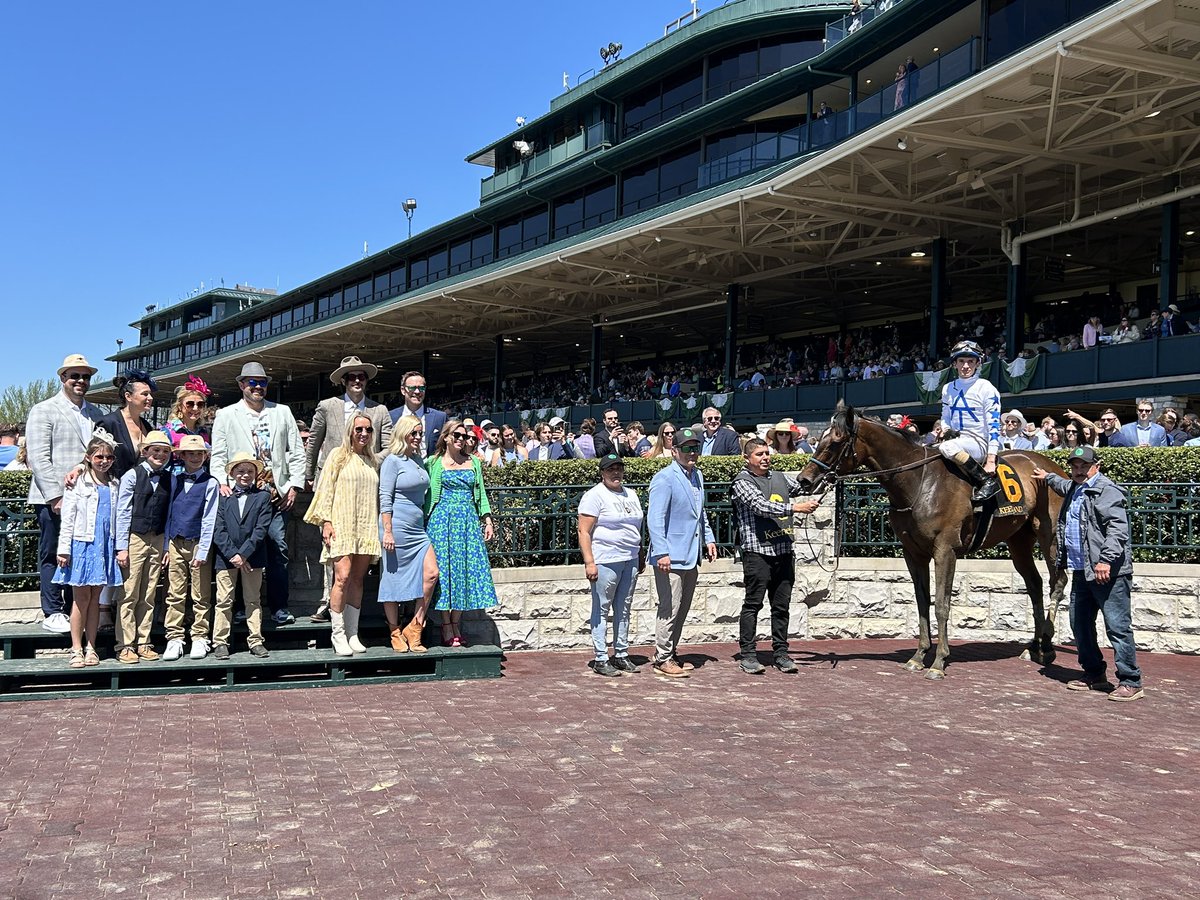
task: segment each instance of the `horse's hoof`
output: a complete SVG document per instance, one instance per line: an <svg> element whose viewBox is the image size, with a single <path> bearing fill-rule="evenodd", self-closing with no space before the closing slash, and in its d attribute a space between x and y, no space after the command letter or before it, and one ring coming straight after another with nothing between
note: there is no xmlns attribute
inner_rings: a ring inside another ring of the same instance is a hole
<svg viewBox="0 0 1200 900"><path fill-rule="evenodd" d="M913 672L921 672L925 668L923 664L912 660L910 660L902 664L902 666L906 671Z"/></svg>
<svg viewBox="0 0 1200 900"><path fill-rule="evenodd" d="M925 675L926 679L935 681L945 679L945 674L942 670L934 669L929 669Z"/></svg>
<svg viewBox="0 0 1200 900"><path fill-rule="evenodd" d="M1027 648L1021 653L1019 658L1023 661L1030 661L1033 659L1030 650Z"/></svg>

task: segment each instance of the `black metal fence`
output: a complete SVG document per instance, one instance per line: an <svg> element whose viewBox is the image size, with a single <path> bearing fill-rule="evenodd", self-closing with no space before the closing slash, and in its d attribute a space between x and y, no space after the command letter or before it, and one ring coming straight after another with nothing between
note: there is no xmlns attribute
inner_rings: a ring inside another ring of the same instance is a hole
<svg viewBox="0 0 1200 900"><path fill-rule="evenodd" d="M1182 483L1129 483L1121 485L1128 497L1132 547L1136 561L1200 563L1200 483ZM898 557L903 554L888 521L888 502L884 488L873 482L845 482L840 488L838 520L840 555L858 557ZM985 557L1007 558L1007 548L1002 546L978 555Z"/></svg>

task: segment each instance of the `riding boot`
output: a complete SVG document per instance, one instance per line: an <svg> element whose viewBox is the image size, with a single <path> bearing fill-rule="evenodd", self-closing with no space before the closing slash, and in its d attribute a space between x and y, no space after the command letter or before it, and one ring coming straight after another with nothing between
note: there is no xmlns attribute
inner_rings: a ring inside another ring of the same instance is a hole
<svg viewBox="0 0 1200 900"><path fill-rule="evenodd" d="M958 464L973 486L972 501L981 502L988 499L1000 490L1000 484L995 475L989 475L978 462L973 459L963 450L954 456L954 461Z"/></svg>

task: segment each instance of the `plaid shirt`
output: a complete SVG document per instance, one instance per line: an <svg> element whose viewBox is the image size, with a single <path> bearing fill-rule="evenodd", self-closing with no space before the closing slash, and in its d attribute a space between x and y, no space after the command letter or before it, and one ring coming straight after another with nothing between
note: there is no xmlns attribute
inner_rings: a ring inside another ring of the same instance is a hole
<svg viewBox="0 0 1200 900"><path fill-rule="evenodd" d="M776 540L763 541L759 538L758 523L760 519L770 519L774 525L776 519L792 513L792 502L768 500L762 491L754 484L736 477L731 486L731 498L736 518L740 549L744 552L752 552L767 556L780 556L793 553L793 539L789 532ZM788 485L788 498L799 496L802 492L801 485L787 474L782 473Z"/></svg>

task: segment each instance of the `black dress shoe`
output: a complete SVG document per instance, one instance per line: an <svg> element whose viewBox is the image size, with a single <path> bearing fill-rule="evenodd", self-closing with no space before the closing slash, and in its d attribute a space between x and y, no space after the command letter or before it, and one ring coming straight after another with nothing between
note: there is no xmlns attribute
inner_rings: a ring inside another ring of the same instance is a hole
<svg viewBox="0 0 1200 900"><path fill-rule="evenodd" d="M310 617L310 622L323 623L328 623L331 621L330 612L330 606L326 603L322 603L314 613Z"/></svg>

